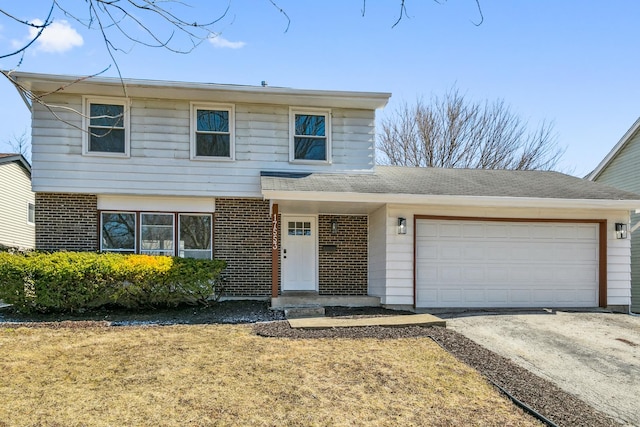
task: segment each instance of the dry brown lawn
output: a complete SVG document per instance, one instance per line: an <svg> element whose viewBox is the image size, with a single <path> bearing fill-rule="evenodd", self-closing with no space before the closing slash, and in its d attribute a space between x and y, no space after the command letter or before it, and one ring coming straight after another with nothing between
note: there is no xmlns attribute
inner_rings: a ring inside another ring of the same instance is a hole
<svg viewBox="0 0 640 427"><path fill-rule="evenodd" d="M252 334L250 326L223 325L193 326L53 328L0 327L0 426L342 426L459 426L463 425L494 426L539 426L500 395L475 371L455 359L427 338L387 340L359 339L294 340L258 337Z"/></svg>

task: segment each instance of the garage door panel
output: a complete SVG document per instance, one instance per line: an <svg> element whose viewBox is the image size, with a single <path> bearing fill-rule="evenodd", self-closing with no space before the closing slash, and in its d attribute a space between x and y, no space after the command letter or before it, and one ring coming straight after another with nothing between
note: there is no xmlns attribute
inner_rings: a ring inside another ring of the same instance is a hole
<svg viewBox="0 0 640 427"><path fill-rule="evenodd" d="M486 297L487 301L500 306L506 304L509 300L509 293L507 289L487 289L486 293Z"/></svg>
<svg viewBox="0 0 640 427"><path fill-rule="evenodd" d="M466 283L485 283L485 270L480 267L467 267L463 269L463 278Z"/></svg>
<svg viewBox="0 0 640 427"><path fill-rule="evenodd" d="M485 237L485 227L480 224L463 224L463 237L468 238L477 238L481 239Z"/></svg>
<svg viewBox="0 0 640 427"><path fill-rule="evenodd" d="M503 239L509 237L509 228L499 225L495 223L484 224L485 233L487 238L492 238Z"/></svg>
<svg viewBox="0 0 640 427"><path fill-rule="evenodd" d="M416 231L416 304L420 307L458 307L597 306L598 292L598 224L484 222L480 221L457 222L442 220L418 220Z"/></svg>
<svg viewBox="0 0 640 427"><path fill-rule="evenodd" d="M438 230L438 236L441 237L453 238L462 236L462 224L449 223L451 224L441 224Z"/></svg>
<svg viewBox="0 0 640 427"><path fill-rule="evenodd" d="M457 288L455 289L444 289L438 292L443 302L455 304L457 302L462 300L463 296L462 288Z"/></svg>

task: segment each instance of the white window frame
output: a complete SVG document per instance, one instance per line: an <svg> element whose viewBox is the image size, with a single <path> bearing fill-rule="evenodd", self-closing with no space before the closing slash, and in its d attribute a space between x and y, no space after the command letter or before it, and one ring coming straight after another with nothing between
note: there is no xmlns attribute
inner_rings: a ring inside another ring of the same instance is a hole
<svg viewBox="0 0 640 427"><path fill-rule="evenodd" d="M143 249L143 239L144 217L147 215L161 215L169 217L169 215L172 219L171 230L172 239L171 239L173 247L171 250L172 254L167 256L176 256L176 217L175 213L171 212L139 212L139 222L140 224L137 230L139 234L138 238L139 242L139 253L149 255L167 255L162 252L167 252L170 250L164 249ZM167 226L160 226L163 227L169 227ZM156 226L155 224L150 226Z"/></svg>
<svg viewBox="0 0 640 427"><path fill-rule="evenodd" d="M35 226L35 202L31 201L28 201L27 204L27 219L26 221L28 225ZM33 206L33 210L34 214L33 221L30 220L30 214L31 206Z"/></svg>
<svg viewBox="0 0 640 427"><path fill-rule="evenodd" d="M136 212L132 211L108 210L104 210L99 212L99 240L100 252L121 253L129 253L138 254L138 237L139 231L138 216ZM103 249L103 230L104 226L103 219L103 214L128 214L134 216L134 246L133 251L125 249Z"/></svg>
<svg viewBox="0 0 640 427"><path fill-rule="evenodd" d="M289 107L289 160L291 163L306 164L332 164L332 132L331 109L318 109L299 107ZM326 145L325 149L326 155L326 160L295 159L295 136L305 136L303 135L295 135L295 115L306 115L325 116L325 133Z"/></svg>
<svg viewBox="0 0 640 427"><path fill-rule="evenodd" d="M213 230L214 226L213 221L213 215L209 213L178 213L178 223L177 221L178 234L176 237L178 256L184 258L184 254L185 250L182 246L183 241L180 239L181 235L181 225L180 218L183 216L205 216L210 218L210 229L209 240L211 246L209 250L209 259L213 259ZM187 249L189 250L200 251L204 252L206 250L201 250Z"/></svg>
<svg viewBox="0 0 640 427"><path fill-rule="evenodd" d="M130 100L127 98L105 97L99 97L83 96L82 100L83 104L82 127L82 155L89 156L109 157L130 158ZM118 105L123 106L124 116L124 153L102 152L89 150L90 132L89 128L90 124L90 104L97 104Z"/></svg>
<svg viewBox="0 0 640 427"><path fill-rule="evenodd" d="M190 160L215 161L235 161L235 104L200 103L191 102L190 107ZM197 121L197 110L206 110L227 111L229 114L229 134L230 144L228 157L218 156L197 156L196 143Z"/></svg>

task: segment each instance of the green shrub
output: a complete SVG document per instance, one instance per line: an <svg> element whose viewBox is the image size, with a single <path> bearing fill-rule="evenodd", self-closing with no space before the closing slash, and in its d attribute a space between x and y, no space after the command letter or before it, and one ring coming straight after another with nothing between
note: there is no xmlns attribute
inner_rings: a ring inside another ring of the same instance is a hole
<svg viewBox="0 0 640 427"><path fill-rule="evenodd" d="M24 312L47 311L74 312L110 304L131 308L166 306L174 306L181 303L208 304L210 300L219 297L221 290L220 272L227 266L223 260L200 260L158 256L110 254L101 254L82 252L59 252L50 254L34 252L23 254L4 252L0 254L0 299Z"/></svg>

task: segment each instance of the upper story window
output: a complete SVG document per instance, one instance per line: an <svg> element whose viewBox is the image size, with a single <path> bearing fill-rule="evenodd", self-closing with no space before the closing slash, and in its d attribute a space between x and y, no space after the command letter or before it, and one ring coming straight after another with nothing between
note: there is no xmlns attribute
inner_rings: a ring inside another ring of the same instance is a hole
<svg viewBox="0 0 640 427"><path fill-rule="evenodd" d="M84 98L83 137L83 154L91 154L100 155L129 157L129 110L127 100L116 98Z"/></svg>
<svg viewBox="0 0 640 427"><path fill-rule="evenodd" d="M192 104L191 111L191 159L234 160L235 156L235 134L234 105L199 104Z"/></svg>
<svg viewBox="0 0 640 427"><path fill-rule="evenodd" d="M320 162L329 163L331 160L331 121L330 110L300 110L291 108L290 113L290 161L311 162Z"/></svg>

